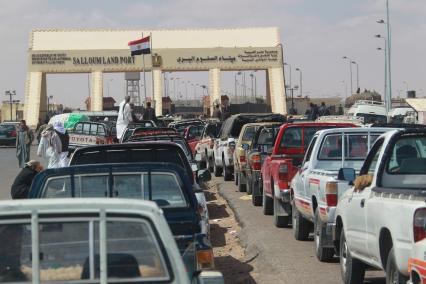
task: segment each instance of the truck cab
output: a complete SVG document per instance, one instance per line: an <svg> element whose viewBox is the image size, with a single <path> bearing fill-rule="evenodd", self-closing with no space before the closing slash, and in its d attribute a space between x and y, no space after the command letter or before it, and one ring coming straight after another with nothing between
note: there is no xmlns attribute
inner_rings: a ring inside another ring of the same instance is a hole
<svg viewBox="0 0 426 284"><path fill-rule="evenodd" d="M81 147L96 145L111 144L117 142L116 134L116 130L115 123L111 122L99 122L85 121L83 122L78 122L75 126L69 133L69 147L71 151Z"/></svg>
<svg viewBox="0 0 426 284"><path fill-rule="evenodd" d="M255 187L251 197L262 200L263 213L266 215L274 215L274 224L278 227L287 227L291 221L291 194L290 183L293 177L297 172L302 162L306 150L312 138L318 130L340 127L353 127L353 124L345 123L324 123L305 122L301 123L287 123L282 125L277 135L274 145L268 154L262 166L261 172L262 176L262 192L258 192Z"/></svg>

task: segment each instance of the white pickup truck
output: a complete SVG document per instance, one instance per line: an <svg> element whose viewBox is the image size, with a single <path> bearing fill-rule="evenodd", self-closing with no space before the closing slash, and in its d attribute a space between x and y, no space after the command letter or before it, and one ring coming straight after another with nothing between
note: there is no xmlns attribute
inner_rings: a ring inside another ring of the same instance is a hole
<svg viewBox="0 0 426 284"><path fill-rule="evenodd" d="M366 158L352 189L347 190L340 199L335 214L335 226L333 230L333 238L336 250L340 256L341 272L344 283L362 283L364 278L365 270L370 267L386 271L386 283L406 283L409 275L408 263L414 244L424 240L426 236L426 189L425 185L426 175L426 129L392 130L377 139ZM350 181L355 171L354 169L345 169L345 179Z"/></svg>
<svg viewBox="0 0 426 284"><path fill-rule="evenodd" d="M368 151L379 136L390 129L382 128L337 128L318 131L313 138L306 152L303 163L291 182L291 187L293 194L293 207L292 211L294 236L298 240L307 240L312 228L314 232L315 254L320 261L330 261L334 255L334 246L332 240L332 227L334 223L334 212L339 198L350 186L348 182L342 179L342 168L349 167L359 171Z"/></svg>

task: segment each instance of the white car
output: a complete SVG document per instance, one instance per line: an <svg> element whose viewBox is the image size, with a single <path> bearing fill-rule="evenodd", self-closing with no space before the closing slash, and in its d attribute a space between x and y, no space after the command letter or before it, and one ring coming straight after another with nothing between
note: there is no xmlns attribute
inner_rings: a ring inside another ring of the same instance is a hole
<svg viewBox="0 0 426 284"><path fill-rule="evenodd" d="M394 130L384 134L377 139L367 156L353 187L345 192L339 200L336 210L333 238L336 249L340 256L341 272L344 283L362 283L365 275L365 270L370 267L386 271L387 283L406 283L409 277L408 264L414 244L425 237L424 225L419 229L418 224L425 224L426 214L415 214L419 212L424 212L426 192L424 188L426 177L426 129L407 129L405 130ZM355 169L351 172L347 169L348 176L354 175Z"/></svg>

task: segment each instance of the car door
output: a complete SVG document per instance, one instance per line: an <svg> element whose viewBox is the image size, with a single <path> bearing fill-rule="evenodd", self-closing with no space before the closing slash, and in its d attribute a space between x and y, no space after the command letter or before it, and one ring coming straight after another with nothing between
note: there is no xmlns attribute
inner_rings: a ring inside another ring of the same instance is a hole
<svg viewBox="0 0 426 284"><path fill-rule="evenodd" d="M346 207L346 218L344 226L345 226L348 245L351 251L366 257L368 256L368 248L367 241L368 237L367 230L367 212L366 205L370 196L373 185L373 183L361 190L349 189L352 190L351 196L347 200L342 202L347 202ZM384 139L380 138L374 145L367 157L364 165L359 175L372 175L374 176L377 169L377 165Z"/></svg>
<svg viewBox="0 0 426 284"><path fill-rule="evenodd" d="M310 184L311 182L309 176L309 172L312 167L311 166L311 158L314 146L319 136L315 136L312 140L308 148L303 162L299 171L299 180L297 185L299 193L303 198L307 200L311 200L310 196L313 194L310 191Z"/></svg>

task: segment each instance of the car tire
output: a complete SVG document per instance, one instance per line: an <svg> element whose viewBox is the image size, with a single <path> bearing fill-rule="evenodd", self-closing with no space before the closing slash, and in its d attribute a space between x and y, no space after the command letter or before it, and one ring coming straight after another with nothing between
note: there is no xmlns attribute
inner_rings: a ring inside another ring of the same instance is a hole
<svg viewBox="0 0 426 284"><path fill-rule="evenodd" d="M340 250L339 254L340 262L340 266L343 283L348 284L354 284L363 283L365 275L366 264L357 259L352 258L349 249L348 249L343 227L341 231L340 242Z"/></svg>
<svg viewBox="0 0 426 284"><path fill-rule="evenodd" d="M322 262L328 262L333 259L334 253L334 248L330 248L324 247L322 245L322 238L325 233L326 229L320 217L319 212L319 208L317 207L315 211L314 232L314 245L315 253L318 259Z"/></svg>
<svg viewBox="0 0 426 284"><path fill-rule="evenodd" d="M291 216L281 216L277 215L277 211L278 211L275 207L277 202L275 198L275 194L273 194L273 202L274 210L273 208L274 216L274 225L279 228L288 228L291 220Z"/></svg>
<svg viewBox="0 0 426 284"><path fill-rule="evenodd" d="M224 181L231 181L232 179L232 175L227 168L224 160L222 160L222 165L223 173Z"/></svg>
<svg viewBox="0 0 426 284"><path fill-rule="evenodd" d="M293 233L296 240L300 241L304 241L308 240L310 231L310 227L311 227L309 223L300 213L296 207L294 201L292 204L292 219Z"/></svg>
<svg viewBox="0 0 426 284"><path fill-rule="evenodd" d="M215 177L217 177L221 176L223 169L217 166L215 160L214 155L213 158L213 170Z"/></svg>
<svg viewBox="0 0 426 284"><path fill-rule="evenodd" d="M253 185L252 194L252 203L255 206L260 206L262 205L262 201L263 197L262 195L254 195L253 193L255 192L254 189L255 185L256 187L256 182L253 182L252 187ZM259 187L259 191L263 192L262 187L260 187L259 181L258 183L257 183L260 188Z"/></svg>
<svg viewBox="0 0 426 284"><path fill-rule="evenodd" d="M241 181L241 173L240 173L234 177L237 178L238 175L238 188L239 192L246 192L247 188L247 185L246 184L242 184Z"/></svg>
<svg viewBox="0 0 426 284"><path fill-rule="evenodd" d="M273 201L271 197L266 196L265 192L263 192L262 202L263 212L264 215L272 215L273 213Z"/></svg>
<svg viewBox="0 0 426 284"><path fill-rule="evenodd" d="M234 174L235 176L234 181L236 186L240 185L239 184L239 180L240 181L238 173L235 169L235 166L234 168Z"/></svg>
<svg viewBox="0 0 426 284"><path fill-rule="evenodd" d="M392 248L389 253L387 260L386 267L386 283L392 283L403 284L407 283L408 279L407 277L400 273L396 264L394 248Z"/></svg>
<svg viewBox="0 0 426 284"><path fill-rule="evenodd" d="M206 160L207 165L207 169L212 173L214 172L213 162L212 159L207 157Z"/></svg>
<svg viewBox="0 0 426 284"><path fill-rule="evenodd" d="M247 195L251 195L253 191L252 190L252 184L251 179L250 181L247 177L246 179L246 191Z"/></svg>

